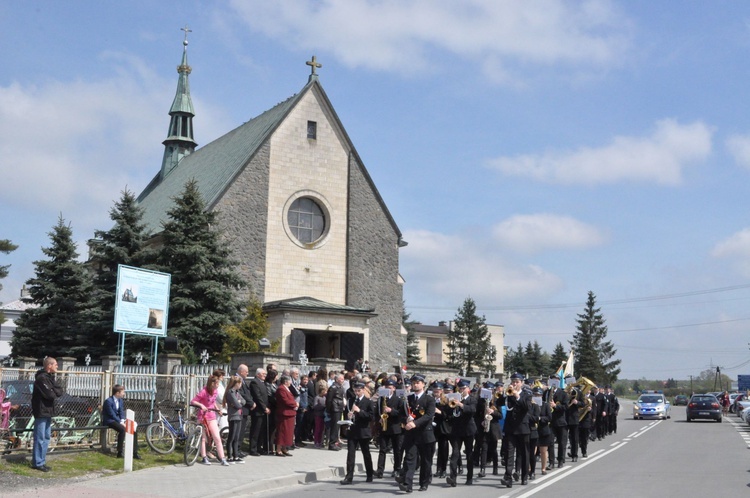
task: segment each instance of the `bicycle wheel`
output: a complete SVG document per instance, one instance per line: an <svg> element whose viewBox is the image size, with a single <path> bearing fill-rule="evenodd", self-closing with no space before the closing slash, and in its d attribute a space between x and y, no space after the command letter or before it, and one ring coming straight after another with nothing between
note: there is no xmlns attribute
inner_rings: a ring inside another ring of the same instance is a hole
<svg viewBox="0 0 750 498"><path fill-rule="evenodd" d="M202 427L197 423L195 421L187 420L185 420L183 426L183 430L186 437L190 435L197 430L198 427Z"/></svg>
<svg viewBox="0 0 750 498"><path fill-rule="evenodd" d="M186 441L184 453L184 461L187 466L192 466L198 458L200 451L201 440L203 436L203 426L197 426L188 437Z"/></svg>
<svg viewBox="0 0 750 498"><path fill-rule="evenodd" d="M225 427L220 430L220 437L225 454L226 453L229 430L229 427Z"/></svg>
<svg viewBox="0 0 750 498"><path fill-rule="evenodd" d="M148 425L146 431L146 441L150 448L157 453L162 454L169 454L175 449L175 438L173 433L161 422L155 422Z"/></svg>

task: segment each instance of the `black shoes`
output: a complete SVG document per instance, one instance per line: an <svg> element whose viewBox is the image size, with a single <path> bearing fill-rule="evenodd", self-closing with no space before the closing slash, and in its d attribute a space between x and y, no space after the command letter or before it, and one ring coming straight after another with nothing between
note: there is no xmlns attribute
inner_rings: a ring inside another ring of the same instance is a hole
<svg viewBox="0 0 750 498"><path fill-rule="evenodd" d="M526 479L522 479L521 484L522 485L528 485L528 480Z"/></svg>
<svg viewBox="0 0 750 498"><path fill-rule="evenodd" d="M455 479L449 476L446 479L447 483L452 487L456 487L457 484Z"/></svg>
<svg viewBox="0 0 750 498"><path fill-rule="evenodd" d="M428 487L427 485L424 485L422 486L417 490L421 492L422 491L427 491Z"/></svg>
<svg viewBox="0 0 750 498"><path fill-rule="evenodd" d="M501 481L500 480L502 486L503 485L507 487L508 488L512 488L513 482L511 477L509 476L502 478Z"/></svg>
<svg viewBox="0 0 750 498"><path fill-rule="evenodd" d="M472 485L473 483L472 479L471 478L467 478L466 483L464 484L468 485Z"/></svg>
<svg viewBox="0 0 750 498"><path fill-rule="evenodd" d="M397 476L394 476L395 480L398 484L403 484L404 482L404 477L399 475L395 475Z"/></svg>
<svg viewBox="0 0 750 498"><path fill-rule="evenodd" d="M251 456L255 457L259 457L261 456L260 453L251 451L249 454Z"/></svg>
<svg viewBox="0 0 750 498"><path fill-rule="evenodd" d="M512 475L513 481L518 482L519 480L519 476L518 472L514 472Z"/></svg>
<svg viewBox="0 0 750 498"><path fill-rule="evenodd" d="M40 467L34 466L32 464L31 468L35 470L38 470L45 473L51 471L51 468L49 467L45 464L46 465L38 466Z"/></svg>
<svg viewBox="0 0 750 498"><path fill-rule="evenodd" d="M558 468L563 468L564 464L563 462L558 462L557 467Z"/></svg>
<svg viewBox="0 0 750 498"><path fill-rule="evenodd" d="M403 483L399 483L399 490L400 490L407 493L411 493L412 491L412 489L408 487L404 484Z"/></svg>
<svg viewBox="0 0 750 498"><path fill-rule="evenodd" d="M340 481L341 486L342 485L350 485L353 483L352 479L346 479L346 478Z"/></svg>
<svg viewBox="0 0 750 498"><path fill-rule="evenodd" d="M366 482L370 483L373 482L373 476L371 475L366 477Z"/></svg>
<svg viewBox="0 0 750 498"><path fill-rule="evenodd" d="M571 456L571 460L572 462L576 462L578 461L578 457L576 456L572 457Z"/></svg>
<svg viewBox="0 0 750 498"><path fill-rule="evenodd" d="M478 473L477 477L480 478L484 478L486 475L485 470L483 469Z"/></svg>

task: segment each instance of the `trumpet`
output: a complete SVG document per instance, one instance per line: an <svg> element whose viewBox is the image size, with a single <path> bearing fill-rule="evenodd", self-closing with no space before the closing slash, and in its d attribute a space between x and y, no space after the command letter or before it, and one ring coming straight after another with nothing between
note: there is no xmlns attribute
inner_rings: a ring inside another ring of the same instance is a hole
<svg viewBox="0 0 750 498"><path fill-rule="evenodd" d="M388 418L388 414L384 412L387 405L387 399L386 397L382 397L382 408L380 418L381 427L383 432L387 431Z"/></svg>
<svg viewBox="0 0 750 498"><path fill-rule="evenodd" d="M512 386L508 386L506 389L505 394L506 397L515 395L515 391L513 387Z"/></svg>
<svg viewBox="0 0 750 498"><path fill-rule="evenodd" d="M456 408L458 403L459 402L455 399L450 399L448 405L452 408Z"/></svg>
<svg viewBox="0 0 750 498"><path fill-rule="evenodd" d="M500 398L502 395L502 393L498 391L495 391L493 394L493 398L496 400Z"/></svg>

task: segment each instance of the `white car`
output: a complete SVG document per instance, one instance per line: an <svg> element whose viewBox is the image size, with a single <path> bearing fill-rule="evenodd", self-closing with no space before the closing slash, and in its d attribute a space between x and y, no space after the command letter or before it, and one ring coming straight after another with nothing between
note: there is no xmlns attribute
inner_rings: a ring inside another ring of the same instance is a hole
<svg viewBox="0 0 750 498"><path fill-rule="evenodd" d="M633 418L637 420L647 418L667 419L671 418L671 405L667 400L663 393L652 393L643 393L633 405Z"/></svg>

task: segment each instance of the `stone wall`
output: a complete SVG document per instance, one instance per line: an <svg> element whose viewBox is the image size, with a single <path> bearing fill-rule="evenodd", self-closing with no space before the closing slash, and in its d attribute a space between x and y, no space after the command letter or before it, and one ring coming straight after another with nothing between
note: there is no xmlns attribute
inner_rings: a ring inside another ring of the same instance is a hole
<svg viewBox="0 0 750 498"><path fill-rule="evenodd" d="M349 216L348 277L348 305L363 308L374 308L377 316L370 319L369 361L373 369L384 369L396 359L396 352L405 352L405 336L401 334L401 325L403 306L402 286L398 282L399 261L398 244L398 235L383 209L362 165L351 155L349 167Z"/></svg>
<svg viewBox="0 0 750 498"><path fill-rule="evenodd" d="M262 303L265 286L265 278L268 192L270 146L266 142L258 150L214 208L220 211L220 222L224 231L223 235L230 245L234 257L239 263L239 270L250 286L250 290ZM247 291L244 298L248 298Z"/></svg>

